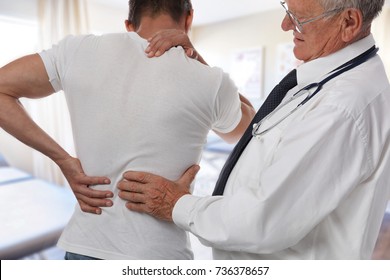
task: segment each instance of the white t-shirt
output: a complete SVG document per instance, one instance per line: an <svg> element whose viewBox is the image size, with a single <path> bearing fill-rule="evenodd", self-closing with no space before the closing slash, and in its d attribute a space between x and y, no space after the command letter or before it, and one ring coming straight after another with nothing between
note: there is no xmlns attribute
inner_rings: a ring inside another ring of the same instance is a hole
<svg viewBox="0 0 390 280"><path fill-rule="evenodd" d="M119 198L116 186L125 171L134 170L151 172L173 180L178 179L187 168L199 162L203 146L210 129L225 133L232 131L238 124L241 118L241 105L237 89L227 75L217 68L208 67L187 57L182 48L173 48L160 58L147 58L144 51L149 43L134 33L124 33L99 36L70 36L51 49L40 53L55 91L64 90L66 96L71 117L77 154L81 161L86 174L94 176L108 176L112 181L111 185L93 187L102 190L108 189L114 192L113 207L103 209L102 216L85 213L76 207L75 212L59 241L59 246L67 251L104 259L193 259L187 233L172 223L161 221L147 215L129 211L125 206L125 202Z"/></svg>

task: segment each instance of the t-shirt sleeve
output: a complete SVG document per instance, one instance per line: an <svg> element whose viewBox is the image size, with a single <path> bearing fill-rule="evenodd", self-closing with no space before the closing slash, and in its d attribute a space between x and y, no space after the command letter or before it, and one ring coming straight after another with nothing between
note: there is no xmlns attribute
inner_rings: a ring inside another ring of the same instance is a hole
<svg viewBox="0 0 390 280"><path fill-rule="evenodd" d="M49 78L49 80L55 91L65 90L63 83L69 63L72 61L72 56L77 50L84 37L82 36L68 36L57 44L53 45L52 48L43 51L39 53L40 56L43 61L45 67Z"/></svg>
<svg viewBox="0 0 390 280"><path fill-rule="evenodd" d="M234 83L230 78L228 74L223 73L220 87L216 96L215 105L215 111L214 120L213 124L212 129L217 131L221 133L228 133L235 129L239 123L242 117L241 104L239 97L238 90Z"/></svg>

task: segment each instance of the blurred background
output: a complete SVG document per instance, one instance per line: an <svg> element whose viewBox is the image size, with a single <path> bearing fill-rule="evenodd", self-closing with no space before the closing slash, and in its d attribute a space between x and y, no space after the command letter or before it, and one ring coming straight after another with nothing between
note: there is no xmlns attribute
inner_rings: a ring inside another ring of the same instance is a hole
<svg viewBox="0 0 390 280"><path fill-rule="evenodd" d="M282 32L280 25L285 13L278 0L261 1L257 0L192 0L195 12L194 23L190 35L194 45L210 65L220 67L230 74L242 93L252 101L255 107L259 107L266 96L280 78L300 63L292 55L292 32ZM128 0L0 0L0 67L18 57L48 48L69 34L101 34L125 31L124 22L128 12ZM11 166L45 181L62 186L67 185L57 167L46 158L15 140L0 129L0 156ZM65 100L60 93L43 100L23 101L24 105L34 119L67 150L74 155L72 135ZM206 195L211 193L220 169L233 146L225 144L211 132L205 149L201 164L202 168L198 177L195 191L196 195ZM390 10L390 1L386 0L386 5L380 17L376 20L372 29L387 69L390 76ZM196 258L203 259L211 258L209 249L202 246L192 236ZM29 256L26 258L62 258L62 253L50 247L49 251Z"/></svg>

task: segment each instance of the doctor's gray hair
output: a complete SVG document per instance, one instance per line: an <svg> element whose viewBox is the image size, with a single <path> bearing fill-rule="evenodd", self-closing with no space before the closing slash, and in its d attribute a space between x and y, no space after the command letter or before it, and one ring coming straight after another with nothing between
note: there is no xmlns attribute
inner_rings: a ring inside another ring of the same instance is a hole
<svg viewBox="0 0 390 280"><path fill-rule="evenodd" d="M321 5L323 6L325 11L327 11L338 8L353 8L357 9L361 11L363 16L363 26L369 26L372 22L381 12L385 2L385 0L318 0Z"/></svg>

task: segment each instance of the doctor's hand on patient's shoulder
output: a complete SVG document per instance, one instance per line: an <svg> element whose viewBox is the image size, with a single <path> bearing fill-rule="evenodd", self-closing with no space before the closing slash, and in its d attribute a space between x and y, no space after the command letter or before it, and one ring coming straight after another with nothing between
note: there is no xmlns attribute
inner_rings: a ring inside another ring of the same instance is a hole
<svg viewBox="0 0 390 280"><path fill-rule="evenodd" d="M206 65L208 65L199 54L194 47L191 42L188 36L184 31L175 29L166 29L168 30L163 30L156 33L155 35L148 39L149 45L145 51L148 57L158 57L162 55L167 51L173 47L180 46L184 49L188 57L192 58Z"/></svg>
<svg viewBox="0 0 390 280"><path fill-rule="evenodd" d="M82 211L94 214L101 214L102 210L101 207L108 207L112 206L112 202L109 198L113 198L113 193L110 191L104 191L94 190L88 187L90 186L111 184L110 179L106 177L91 176L87 176L84 172L79 159L75 158L69 156L68 158L56 162L59 167L67 180L79 204Z"/></svg>
<svg viewBox="0 0 390 280"><path fill-rule="evenodd" d="M122 181L118 183L119 193L119 197L126 201L127 201L126 206L129 210L145 213L165 221L172 221L172 215L173 209L177 201L183 196L189 194L190 185L199 170L199 166L195 165L187 170L178 181L171 181L162 177L148 173L131 171L124 173Z"/></svg>

